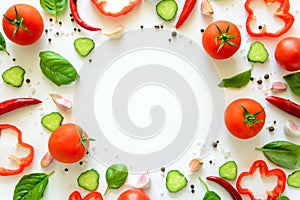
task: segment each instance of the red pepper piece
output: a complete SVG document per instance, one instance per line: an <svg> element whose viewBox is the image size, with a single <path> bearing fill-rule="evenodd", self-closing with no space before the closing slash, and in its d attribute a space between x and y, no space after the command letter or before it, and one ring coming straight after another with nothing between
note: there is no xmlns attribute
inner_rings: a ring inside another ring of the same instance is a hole
<svg viewBox="0 0 300 200"><path fill-rule="evenodd" d="M264 24L260 32L253 32L250 26L250 22L254 19L254 13L252 9L249 5L254 0L247 0L244 5L247 12L248 12L248 16L246 22L246 29L249 35L256 37L260 37L264 36L271 37L278 37L287 32L292 26L295 20L293 15L289 13L290 5L289 0L264 0L264 1L267 5L271 5L272 3L279 2L280 4L279 8L278 8L274 14L274 17L277 17L283 20L285 24L283 28L280 29L274 33L270 32L267 32L266 27Z"/></svg>
<svg viewBox="0 0 300 200"><path fill-rule="evenodd" d="M105 5L107 2L107 0L91 0L92 2L103 15L111 17L117 17L128 14L134 7L142 2L142 0L129 0L129 4L121 9L122 10L118 12L114 12L106 11L105 9Z"/></svg>
<svg viewBox="0 0 300 200"><path fill-rule="evenodd" d="M103 199L102 195L98 192L97 191L91 192L88 194L83 198L82 198L80 193L77 191L75 191L71 193L69 197L69 200L93 200L91 199L96 200L103 200Z"/></svg>
<svg viewBox="0 0 300 200"><path fill-rule="evenodd" d="M83 21L79 15L77 7L77 0L70 0L70 8L72 15L74 19L78 24L78 25L87 30L92 31L101 31L101 28L95 27L89 25L84 21Z"/></svg>
<svg viewBox="0 0 300 200"><path fill-rule="evenodd" d="M17 163L19 167L15 169L9 169L2 167L0 167L0 175L3 176L8 176L18 174L22 172L24 168L30 165L33 159L34 153L34 148L30 145L26 143L22 142L22 132L16 127L12 125L6 124L0 124L0 136L3 129L10 129L16 132L17 133L17 137L18 145L19 145L29 150L29 154L27 156L19 158L13 155L9 155L9 158L16 162Z"/></svg>
<svg viewBox="0 0 300 200"><path fill-rule="evenodd" d="M222 178L214 176L210 176L206 177L207 180L212 181L219 184L220 185L224 188L229 192L233 199L234 200L243 200L240 194L239 193L229 182Z"/></svg>
<svg viewBox="0 0 300 200"><path fill-rule="evenodd" d="M253 176L256 170L259 169L260 175L263 179L265 177L276 176L277 178L277 184L273 189L272 191L266 191L267 195L267 200L277 200L275 199L281 195L284 191L286 186L286 175L282 169L277 168L270 170L268 168L264 160L258 160L254 162L250 168L249 172L242 172L239 176L236 183L237 190L241 193L239 194L245 194L249 196L251 200L258 200L254 196L253 192L249 189L247 188L243 188L241 184L244 177L249 176Z"/></svg>
<svg viewBox="0 0 300 200"><path fill-rule="evenodd" d="M0 115L1 115L14 110L20 108L28 106L38 104L43 102L37 99L31 98L14 98L16 99L12 99L4 101L0 103Z"/></svg>
<svg viewBox="0 0 300 200"><path fill-rule="evenodd" d="M290 101L290 100L275 96L268 96L267 95L266 100L275 106L288 113L298 118L300 118L300 105L295 103L295 102Z"/></svg>
<svg viewBox="0 0 300 200"><path fill-rule="evenodd" d="M177 22L175 28L176 26L176 29L180 28L182 25L186 20L189 16L195 6L197 0L186 0L182 11Z"/></svg>

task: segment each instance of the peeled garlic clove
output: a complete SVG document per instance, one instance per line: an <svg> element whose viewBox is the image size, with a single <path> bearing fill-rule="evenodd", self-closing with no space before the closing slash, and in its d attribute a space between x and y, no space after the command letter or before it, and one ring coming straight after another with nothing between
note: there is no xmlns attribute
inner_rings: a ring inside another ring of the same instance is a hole
<svg viewBox="0 0 300 200"><path fill-rule="evenodd" d="M106 37L114 38L118 38L123 35L124 31L124 29L122 25L119 25L116 29L111 32L107 33L103 33L101 34L108 36Z"/></svg>
<svg viewBox="0 0 300 200"><path fill-rule="evenodd" d="M300 135L300 130L298 125L294 122L290 120L286 121L284 128L285 135L286 134L290 136L299 137Z"/></svg>
<svg viewBox="0 0 300 200"><path fill-rule="evenodd" d="M212 6L210 0L202 0L201 5L201 13L204 15L213 15L214 13L213 7Z"/></svg>
<svg viewBox="0 0 300 200"><path fill-rule="evenodd" d="M200 159L198 158L194 158L190 161L189 166L189 173L194 173L198 171L199 171L199 170L201 167L203 163L204 162Z"/></svg>
<svg viewBox="0 0 300 200"><path fill-rule="evenodd" d="M42 158L40 162L41 167L45 168L46 167L50 165L53 161L53 157L51 156L49 152L47 152Z"/></svg>
<svg viewBox="0 0 300 200"><path fill-rule="evenodd" d="M144 173L144 174L140 176L140 177L136 183L133 187L145 190L146 189L148 189L151 185L151 181L150 177L148 173Z"/></svg>
<svg viewBox="0 0 300 200"><path fill-rule="evenodd" d="M272 85L271 90L274 92L282 92L286 91L287 87L287 84L286 84L282 82L273 82Z"/></svg>
<svg viewBox="0 0 300 200"><path fill-rule="evenodd" d="M59 94L53 93L49 93L49 94L51 97L53 101L59 109L60 109L64 111L70 111L72 108L72 102L69 100L63 97Z"/></svg>

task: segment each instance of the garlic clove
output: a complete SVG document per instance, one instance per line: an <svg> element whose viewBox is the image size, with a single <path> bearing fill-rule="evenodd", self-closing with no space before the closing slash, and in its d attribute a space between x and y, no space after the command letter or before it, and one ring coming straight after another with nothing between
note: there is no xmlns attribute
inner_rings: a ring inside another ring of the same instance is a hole
<svg viewBox="0 0 300 200"><path fill-rule="evenodd" d="M295 137L299 137L300 135L300 130L298 124L297 124L294 122L290 120L287 120L284 126L284 130L285 134L291 136Z"/></svg>
<svg viewBox="0 0 300 200"><path fill-rule="evenodd" d="M151 179L149 174L148 173L147 171L146 173L142 174L139 179L138 179L136 183L133 187L138 188L144 190L150 188L151 184Z"/></svg>
<svg viewBox="0 0 300 200"><path fill-rule="evenodd" d="M200 170L201 166L203 165L203 161L199 158L194 158L190 161L189 166L189 173L194 173Z"/></svg>
<svg viewBox="0 0 300 200"><path fill-rule="evenodd" d="M122 36L124 32L124 27L121 25L119 25L116 29L111 32L105 33L101 33L104 35L110 38L118 38Z"/></svg>
<svg viewBox="0 0 300 200"><path fill-rule="evenodd" d="M70 111L72 108L72 102L69 100L63 97L59 94L53 93L49 93L49 94L51 97L56 106L60 109L64 111Z"/></svg>
<svg viewBox="0 0 300 200"><path fill-rule="evenodd" d="M286 91L287 87L287 84L286 84L282 82L273 82L272 84L271 91L276 92L282 92Z"/></svg>
<svg viewBox="0 0 300 200"><path fill-rule="evenodd" d="M214 14L214 11L212 6L210 0L202 0L201 5L201 12L203 15L207 15L209 16Z"/></svg>
<svg viewBox="0 0 300 200"><path fill-rule="evenodd" d="M40 162L41 167L45 168L46 167L50 165L53 161L53 157L51 156L49 152L47 152L42 158Z"/></svg>

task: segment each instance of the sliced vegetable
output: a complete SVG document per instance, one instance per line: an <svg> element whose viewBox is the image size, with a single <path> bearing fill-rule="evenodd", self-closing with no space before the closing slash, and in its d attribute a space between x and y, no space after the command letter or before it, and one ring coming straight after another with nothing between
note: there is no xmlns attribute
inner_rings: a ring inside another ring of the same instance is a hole
<svg viewBox="0 0 300 200"><path fill-rule="evenodd" d="M8 84L13 86L14 87L18 87L22 86L24 79L25 70L20 66L13 66L3 72L2 77L3 81Z"/></svg>
<svg viewBox="0 0 300 200"><path fill-rule="evenodd" d="M186 178L182 173L177 170L172 170L167 173L166 182L166 187L169 192L174 193L175 193L181 190L186 187L186 186L188 182Z"/></svg>
<svg viewBox="0 0 300 200"><path fill-rule="evenodd" d="M227 162L220 166L219 169L219 175L223 178L230 180L234 180L237 176L237 165L235 161L227 161Z"/></svg>
<svg viewBox="0 0 300 200"><path fill-rule="evenodd" d="M177 2L174 0L160 0L156 5L156 12L160 18L161 18L166 21L169 21L175 18L178 8Z"/></svg>
<svg viewBox="0 0 300 200"><path fill-rule="evenodd" d="M71 193L68 199L69 200L93 200L91 199L96 200L103 200L103 198L101 194L102 193L100 193L96 191L88 193L83 199L81 195L78 191L75 191Z"/></svg>
<svg viewBox="0 0 300 200"><path fill-rule="evenodd" d="M76 70L72 65L70 62L60 55L52 51L44 51L39 53L40 61L40 67L44 75L50 80L58 86L65 85L69 84L73 82L77 79L79 78L79 76Z"/></svg>
<svg viewBox="0 0 300 200"><path fill-rule="evenodd" d="M178 20L175 26L177 30L179 28L180 28L187 19L195 6L195 5L197 1L198 0L185 0L185 3Z"/></svg>
<svg viewBox="0 0 300 200"><path fill-rule="evenodd" d="M85 37L82 37L75 39L74 43L74 47L76 51L77 51L79 55L84 57L86 56L94 49L95 45L94 41L90 38Z"/></svg>
<svg viewBox="0 0 300 200"><path fill-rule="evenodd" d="M295 144L288 141L273 141L269 143L260 148L256 148L256 150L262 151L265 156L272 162L277 165L284 168L291 169L295 169L299 167L300 167L300 145Z"/></svg>
<svg viewBox="0 0 300 200"><path fill-rule="evenodd" d="M40 4L41 6L46 12L55 16L56 22L58 21L58 14L62 12L66 9L67 4L67 0L40 0Z"/></svg>
<svg viewBox="0 0 300 200"><path fill-rule="evenodd" d="M54 172L55 171L53 171L48 174L42 173L34 173L26 175L23 176L19 181L15 187L14 192L13 200L40 200L43 198L45 190L48 184L49 178Z"/></svg>
<svg viewBox="0 0 300 200"><path fill-rule="evenodd" d="M207 185L201 178L200 176L199 178L200 182L205 186L206 190L205 197L204 195L203 200L221 200L220 196L215 192L210 190L209 189Z"/></svg>
<svg viewBox="0 0 300 200"><path fill-rule="evenodd" d="M107 187L104 193L104 197L107 194L110 189L117 189L121 187L125 182L128 176L128 171L127 167L123 164L112 164L106 171L106 177Z"/></svg>
<svg viewBox="0 0 300 200"><path fill-rule="evenodd" d="M286 81L289 86L291 90L295 95L300 97L300 72L295 72L297 73L292 73L287 75L283 77L285 81Z"/></svg>
<svg viewBox="0 0 300 200"><path fill-rule="evenodd" d="M229 78L224 79L220 82L218 86L220 87L231 88L240 88L245 86L249 83L251 76L253 67L250 67L252 68L248 70L234 76Z"/></svg>
<svg viewBox="0 0 300 200"><path fill-rule="evenodd" d="M99 184L99 174L95 169L91 169L86 171L82 173L81 173L77 179L78 186L83 188L89 191L93 191L97 189Z"/></svg>
<svg viewBox="0 0 300 200"><path fill-rule="evenodd" d="M16 98L12 99L6 100L2 102L0 102L0 115L10 112L17 109L33 105L42 103L43 102L39 100L34 98Z"/></svg>
<svg viewBox="0 0 300 200"><path fill-rule="evenodd" d="M268 59L269 55L268 51L265 47L264 44L258 41L252 43L248 52L247 57L248 61L256 63L256 62L263 63Z"/></svg>
<svg viewBox="0 0 300 200"><path fill-rule="evenodd" d="M296 116L294 117L300 118L300 105L295 103L295 102L290 101L289 99L285 99L280 97L274 96L267 96L266 99L267 101L275 106L280 109L286 112L291 115Z"/></svg>
<svg viewBox="0 0 300 200"><path fill-rule="evenodd" d="M4 51L7 55L10 55L6 48L6 43L5 39L0 31L0 51Z"/></svg>
<svg viewBox="0 0 300 200"><path fill-rule="evenodd" d="M284 171L279 168L276 168L269 170L264 160L256 160L251 166L249 171L247 172L242 172L239 176L236 183L237 190L238 190L240 194L244 194L249 196L251 200L260 199L260 198L255 197L251 189L242 187L242 183L243 179L248 176L253 176L256 171L259 170L260 176L263 178L267 177L276 176L277 178L277 184L272 190L268 190L266 191L267 197L268 200L273 200L280 196L285 190L286 180L286 176ZM265 199L267 198L262 198Z"/></svg>
<svg viewBox="0 0 300 200"><path fill-rule="evenodd" d="M288 185L292 187L299 188L300 188L300 170L296 170L298 171L295 171L288 175L287 182Z"/></svg>
<svg viewBox="0 0 300 200"><path fill-rule="evenodd" d="M51 112L51 113L44 115L41 120L41 124L47 129L52 132L58 128L60 125L61 127L62 122L64 118L59 112Z"/></svg>
<svg viewBox="0 0 300 200"><path fill-rule="evenodd" d="M34 150L33 146L23 142L22 139L22 132L16 127L12 125L6 124L0 124L0 137L2 132L5 129L10 129L15 132L17 133L17 139L18 145L26 149L28 149L29 152L28 155L19 158L14 155L9 155L9 157L8 158L15 162L18 166L18 167L13 169L9 169L2 167L0 167L0 176L8 176L17 174L21 173L24 169L24 168L29 166L32 163L34 155Z"/></svg>
<svg viewBox="0 0 300 200"><path fill-rule="evenodd" d="M299 124L297 124L291 120L287 120L284 126L284 130L285 134L291 136L295 137L299 137L300 135L300 129L298 125Z"/></svg>
<svg viewBox="0 0 300 200"><path fill-rule="evenodd" d="M282 35L288 31L292 26L295 20L293 15L289 12L290 8L290 5L289 0L264 0L265 4L267 5L271 5L278 2L280 4L277 9L274 13L274 17L278 17L280 19L284 22L284 27L278 30L274 33L270 32L267 31L267 26L264 24L260 32L254 32L251 28L251 21L255 19L255 15L253 10L250 4L255 1L253 0L247 0L244 5L247 12L248 12L248 16L246 22L246 29L249 35L256 37L260 37L264 36L271 37L278 37Z"/></svg>

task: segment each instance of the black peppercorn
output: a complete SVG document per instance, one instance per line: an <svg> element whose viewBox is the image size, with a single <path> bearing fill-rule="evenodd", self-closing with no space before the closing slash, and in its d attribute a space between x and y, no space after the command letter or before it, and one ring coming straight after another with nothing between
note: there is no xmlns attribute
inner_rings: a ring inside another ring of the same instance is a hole
<svg viewBox="0 0 300 200"><path fill-rule="evenodd" d="M257 81L258 84L262 84L263 81L260 79L258 80Z"/></svg>
<svg viewBox="0 0 300 200"><path fill-rule="evenodd" d="M265 79L269 79L269 74L265 74L264 77Z"/></svg>
<svg viewBox="0 0 300 200"><path fill-rule="evenodd" d="M276 129L272 126L270 126L269 129L270 132L272 132Z"/></svg>

